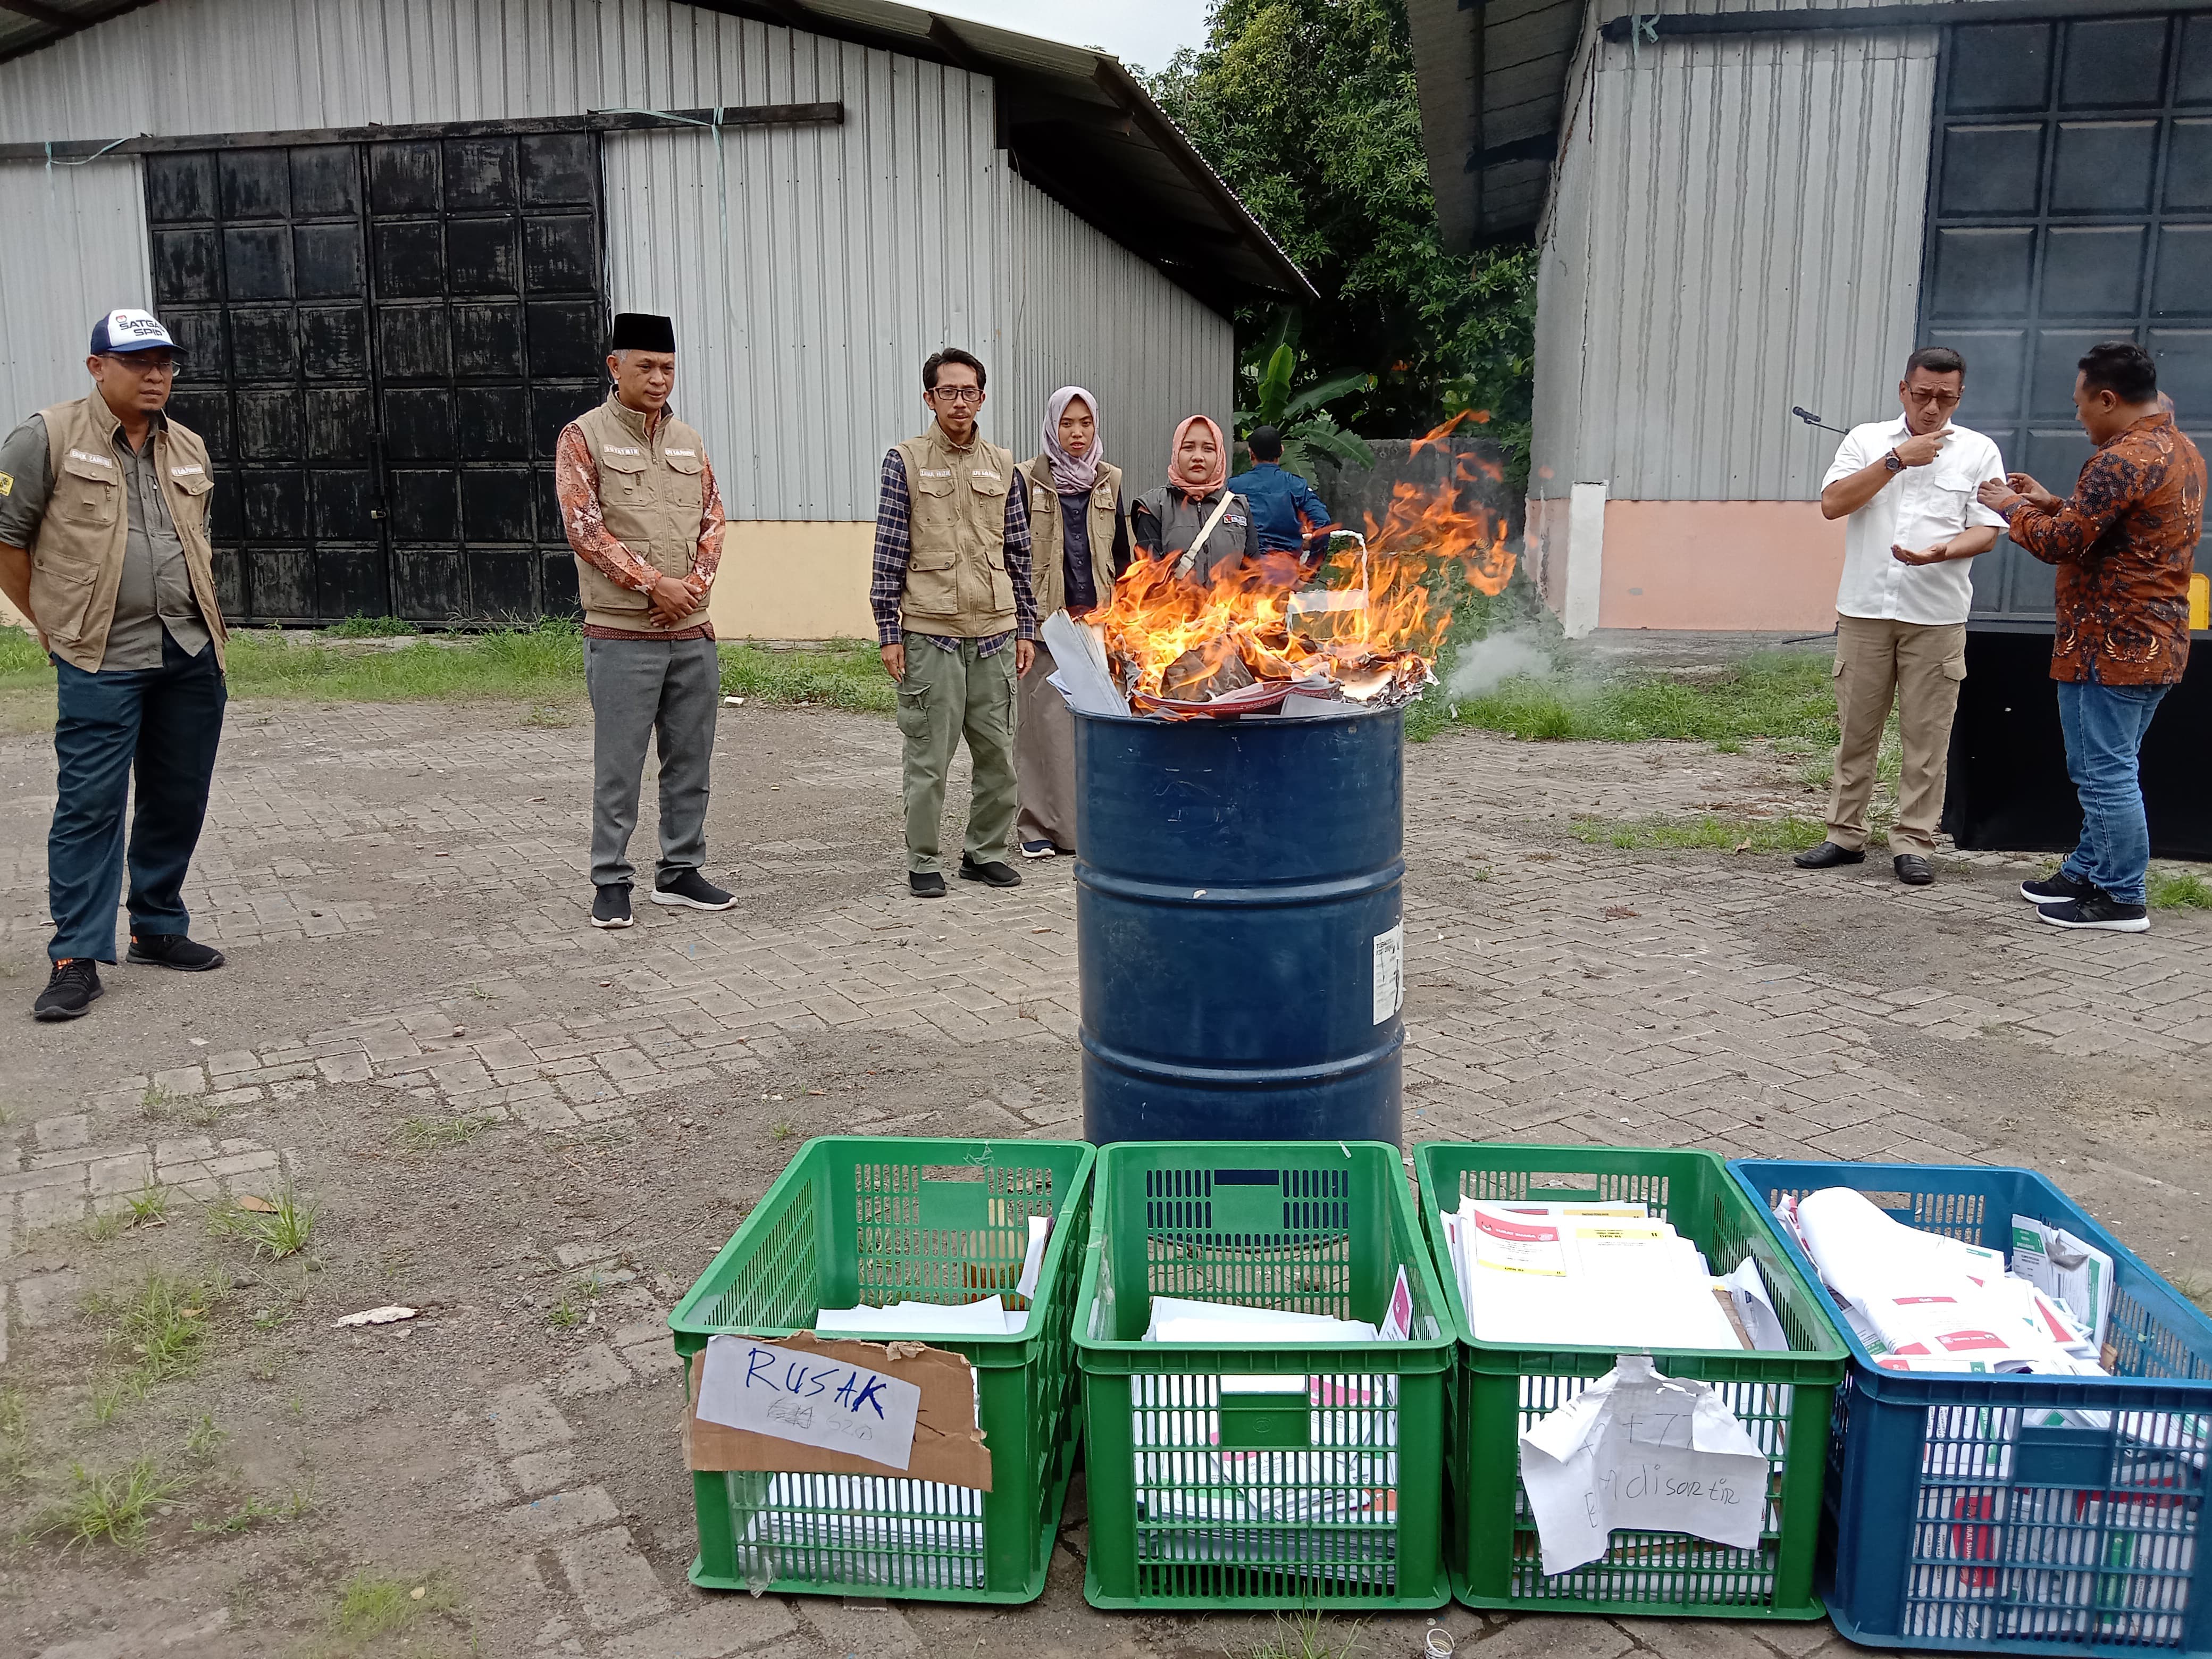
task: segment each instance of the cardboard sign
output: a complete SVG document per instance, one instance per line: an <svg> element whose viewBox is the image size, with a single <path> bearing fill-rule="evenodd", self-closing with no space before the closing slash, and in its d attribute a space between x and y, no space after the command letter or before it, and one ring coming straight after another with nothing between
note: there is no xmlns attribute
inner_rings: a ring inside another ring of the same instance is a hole
<svg viewBox="0 0 2212 1659"><path fill-rule="evenodd" d="M690 1364L690 1408L685 1424L686 1464L694 1470L750 1470L905 1476L988 1492L992 1488L991 1456L976 1420L976 1392L972 1368L961 1356L914 1342L873 1343L817 1338L803 1333L777 1340L716 1335Z"/></svg>

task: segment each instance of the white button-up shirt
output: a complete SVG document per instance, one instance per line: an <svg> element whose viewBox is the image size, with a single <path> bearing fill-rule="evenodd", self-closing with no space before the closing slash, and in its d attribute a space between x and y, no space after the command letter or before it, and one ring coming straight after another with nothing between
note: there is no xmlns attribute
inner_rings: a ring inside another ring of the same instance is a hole
<svg viewBox="0 0 2212 1659"><path fill-rule="evenodd" d="M1942 452L1928 465L1906 468L1888 480L1875 496L1845 520L1845 560L1836 606L1842 615L1929 625L1961 624L1967 620L1972 598L1971 560L1951 560L1928 566L1909 566L1893 556L1893 544L1918 552L1971 526L2003 527L2003 519L1980 503L1975 493L1981 481L2005 478L1998 447L1987 436L1953 423ZM1863 470L1913 434L1901 415L1893 420L1856 426L1843 439L1822 488Z"/></svg>

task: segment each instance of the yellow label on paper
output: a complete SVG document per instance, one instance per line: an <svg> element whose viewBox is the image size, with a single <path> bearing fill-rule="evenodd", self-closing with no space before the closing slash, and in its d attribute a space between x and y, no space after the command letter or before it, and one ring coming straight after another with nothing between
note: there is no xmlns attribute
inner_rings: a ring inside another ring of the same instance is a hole
<svg viewBox="0 0 2212 1659"><path fill-rule="evenodd" d="M11 495L14 483L13 476L3 472L0 472L0 498L3 498Z"/></svg>
<svg viewBox="0 0 2212 1659"><path fill-rule="evenodd" d="M2212 577L2200 572L2191 575L2189 589L2189 626L2193 632L2212 628Z"/></svg>

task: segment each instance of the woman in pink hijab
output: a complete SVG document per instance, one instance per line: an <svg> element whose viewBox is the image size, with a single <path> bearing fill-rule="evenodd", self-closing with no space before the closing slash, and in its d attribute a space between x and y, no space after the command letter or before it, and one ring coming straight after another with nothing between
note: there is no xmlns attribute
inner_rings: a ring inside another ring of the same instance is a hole
<svg viewBox="0 0 2212 1659"><path fill-rule="evenodd" d="M1171 443L1168 483L1139 497L1130 510L1131 533L1139 550L1151 557L1175 556L1179 578L1202 585L1236 570L1247 560L1256 562L1260 556L1256 526L1245 497L1227 489L1229 453L1220 428L1211 418L1197 414L1182 421Z"/></svg>
<svg viewBox="0 0 2212 1659"><path fill-rule="evenodd" d="M1029 515L1033 534L1032 581L1040 623L1060 610L1079 618L1109 602L1115 582L1131 560L1121 469L1104 461L1097 398L1085 387L1063 386L1048 398L1042 424L1042 451L1019 469L1030 492ZM1056 667L1050 650L1041 640L1019 690L1017 760L1020 804L1016 834L1024 858L1041 859L1074 850L1073 718L1063 698L1046 683Z"/></svg>

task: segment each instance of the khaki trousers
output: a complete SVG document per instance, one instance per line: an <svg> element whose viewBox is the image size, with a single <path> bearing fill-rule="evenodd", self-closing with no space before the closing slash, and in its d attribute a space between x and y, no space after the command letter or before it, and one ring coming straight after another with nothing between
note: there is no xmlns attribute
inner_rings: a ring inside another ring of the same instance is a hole
<svg viewBox="0 0 2212 1659"><path fill-rule="evenodd" d="M944 649L916 635L906 640L905 673L897 691L897 720L902 739L902 789L909 872L930 872L939 869L941 819L951 761L963 735L969 749L973 786L963 852L977 863L1003 860L1017 806L1018 790L1015 769L1015 642L1010 640L988 657L977 655L978 641L963 640L957 651Z"/></svg>
<svg viewBox="0 0 2212 1659"><path fill-rule="evenodd" d="M1074 716L1060 692L1046 683L1057 668L1051 653L1040 642L1036 647L1030 672L1020 680L1019 721L1017 748L1020 807L1015 831L1017 842L1048 841L1063 851L1075 850L1075 781L1073 751Z"/></svg>
<svg viewBox="0 0 2212 1659"><path fill-rule="evenodd" d="M1951 729L1965 673L1965 624L1923 625L1893 620L1839 616L1834 676L1840 731L1827 814L1827 839L1846 850L1863 850L1868 836L1866 820L1885 724L1894 702L1899 718L1902 752L1897 818L1887 836L1892 854L1931 853L1943 803Z"/></svg>

